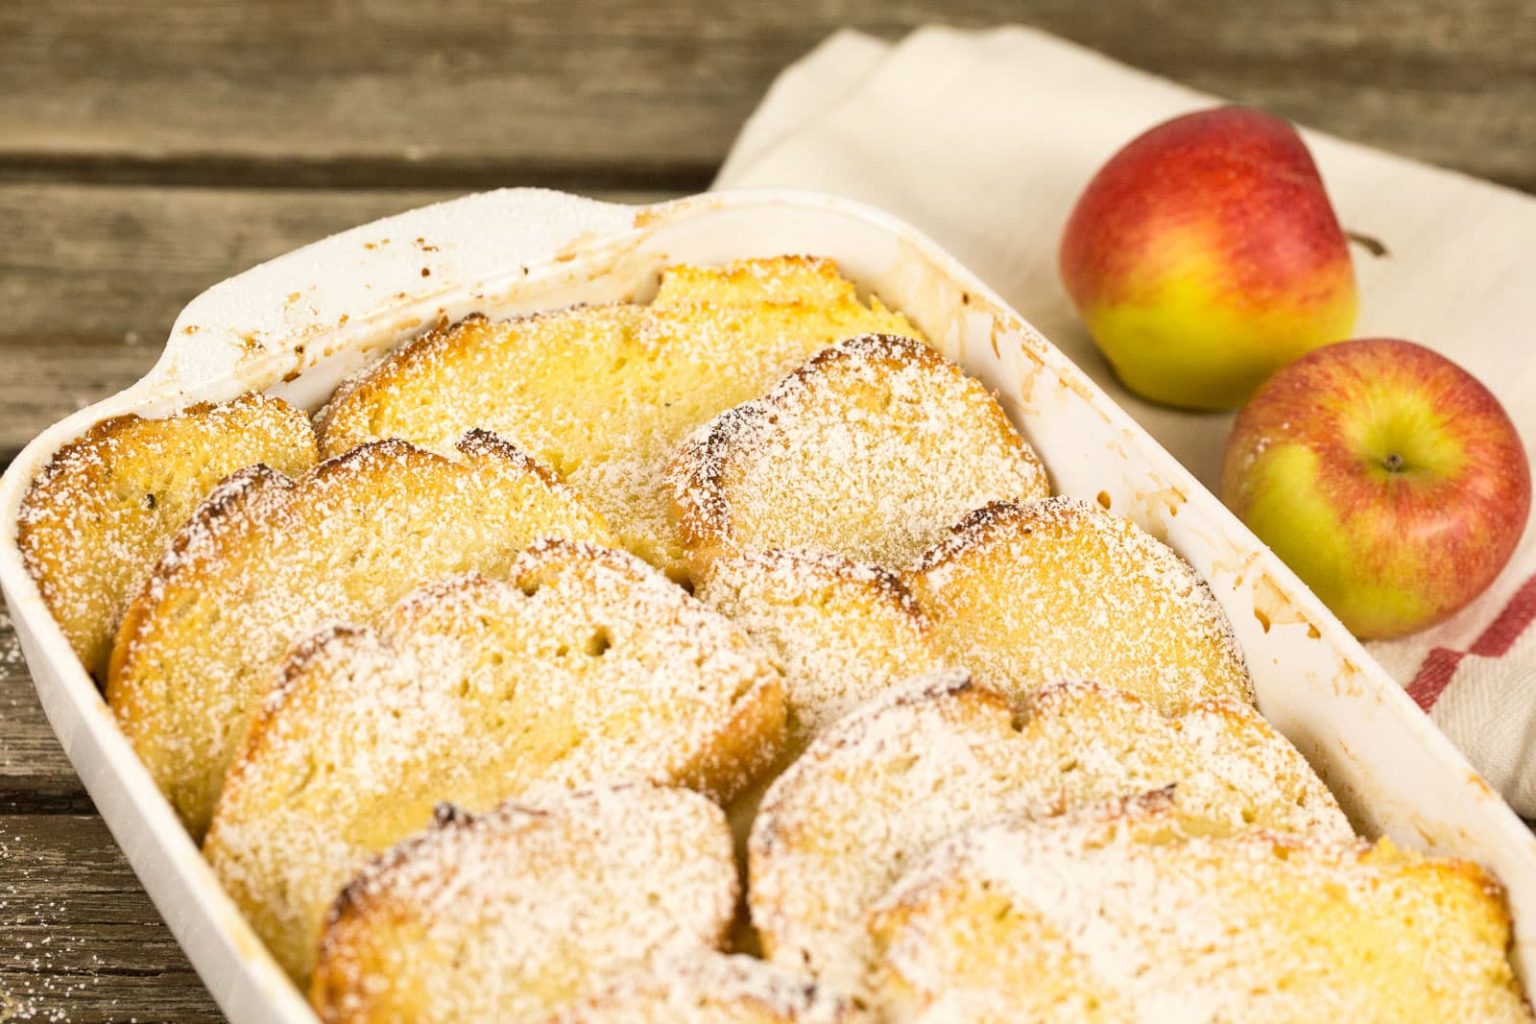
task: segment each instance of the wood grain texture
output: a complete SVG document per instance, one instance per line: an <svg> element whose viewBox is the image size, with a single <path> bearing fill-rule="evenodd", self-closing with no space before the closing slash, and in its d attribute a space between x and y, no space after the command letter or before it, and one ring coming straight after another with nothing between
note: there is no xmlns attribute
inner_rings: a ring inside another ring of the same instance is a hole
<svg viewBox="0 0 1536 1024"><path fill-rule="evenodd" d="M1531 189L1536 177L1536 9L1526 0L1304 0L1269 5L1243 0L1122 0L1111 4L1064 0L815 0L787 3L709 4L694 0L523 0L506 3L419 3L412 0L284 0L250 5L201 0L146 4L131 0L11 0L0 7L0 172L13 176L69 176L87 180L477 187L517 181L575 187L702 188L772 76L839 26L854 26L891 38L932 20L970 26L1015 22L1039 26L1133 64L1353 139Z"/></svg>
<svg viewBox="0 0 1536 1024"><path fill-rule="evenodd" d="M92 805L47 722L25 666L7 609L0 603L0 1021L141 1022L197 1022L223 1019Z"/></svg>
<svg viewBox="0 0 1536 1024"><path fill-rule="evenodd" d="M99 819L92 815L42 815L0 815L0 1021L69 1021L78 1024L136 1021L204 1022L223 1019Z"/></svg>
<svg viewBox="0 0 1536 1024"><path fill-rule="evenodd" d="M4 603L0 601L0 815L12 813L91 813L92 804L52 731L41 708Z"/></svg>

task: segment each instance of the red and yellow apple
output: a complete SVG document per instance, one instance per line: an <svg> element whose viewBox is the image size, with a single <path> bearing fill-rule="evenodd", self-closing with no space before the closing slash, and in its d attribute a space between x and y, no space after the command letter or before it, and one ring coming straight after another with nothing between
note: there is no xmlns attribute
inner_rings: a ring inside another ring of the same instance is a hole
<svg viewBox="0 0 1536 1024"><path fill-rule="evenodd" d="M1395 637L1430 626L1459 610L1488 586L1515 550L1530 510L1532 486L1528 459L1508 415L1487 388L1458 365L1426 348L1400 339L1367 339L1325 346L1271 376L1237 417L1226 451L1221 484L1223 500L1361 638Z"/></svg>
<svg viewBox="0 0 1536 1024"><path fill-rule="evenodd" d="M1063 282L1095 341L1122 382L1132 391L1156 402L1201 409L1236 408L1274 371L1316 347L1350 337L1357 312L1356 284L1347 242L1307 146L1289 123L1251 108L1225 107L1179 117L1151 129L1117 152L1090 182L1067 222L1059 254Z"/></svg>

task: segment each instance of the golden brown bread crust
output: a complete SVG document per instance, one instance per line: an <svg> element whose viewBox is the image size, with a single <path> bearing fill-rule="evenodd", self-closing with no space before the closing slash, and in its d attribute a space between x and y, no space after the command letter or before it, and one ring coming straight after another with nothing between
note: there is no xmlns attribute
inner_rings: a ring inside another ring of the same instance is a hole
<svg viewBox="0 0 1536 1024"><path fill-rule="evenodd" d="M905 581L934 625L939 644L952 660L971 669L978 681L1013 695L1025 694L1059 679L1092 679L1125 689L1174 714L1210 697L1253 701L1252 684L1229 622L1204 581L1185 561L1131 522L1078 499L1057 497L1038 501L994 503L971 512L905 574Z"/></svg>
<svg viewBox="0 0 1536 1024"><path fill-rule="evenodd" d="M1043 467L986 388L925 344L895 335L867 335L842 341L819 352L759 398L723 413L697 431L672 462L673 518L681 545L688 550L697 576L707 574L711 562L725 552L810 547L900 571L966 513L993 500L1044 497L1049 491Z"/></svg>
<svg viewBox="0 0 1536 1024"><path fill-rule="evenodd" d="M226 768L289 645L330 621L371 622L410 589L429 580L469 570L502 575L523 546L548 534L604 542L608 537L600 519L546 469L492 434L472 433L461 442L458 462L394 441L376 442L325 462L295 482L268 470L247 470L216 490L183 527L125 615L110 665L106 694L121 727L196 839L205 831Z"/></svg>
<svg viewBox="0 0 1536 1024"><path fill-rule="evenodd" d="M393 435L436 450L470 426L495 430L539 457L589 497L627 548L681 580L687 574L668 521L664 468L673 450L691 430L718 412L757 395L806 356L843 337L879 330L917 335L908 321L872 300L866 305L830 260L780 256L708 268L670 267L663 270L659 293L651 303L574 307L494 323L478 316L415 340L340 390L318 418L325 452L334 453L366 440Z"/></svg>
<svg viewBox="0 0 1536 1024"><path fill-rule="evenodd" d="M783 686L770 662L743 632L626 552L549 539L520 554L503 581L468 575L429 585L405 597L377 628L333 627L300 644L283 664L281 684L265 700L227 777L203 851L225 887L281 963L302 986L308 980L325 907L365 860L425 826L432 807L445 801L478 812L537 789L635 780L688 786L727 800L774 759L784 738Z"/></svg>
<svg viewBox="0 0 1536 1024"><path fill-rule="evenodd" d="M340 895L328 918L310 998L326 1024L374 1021L539 1021L665 958L720 948L735 904L736 876L728 828L719 809L702 796L685 790L624 786L560 795L529 804L507 804L484 816L445 812L430 831L374 859Z"/></svg>
<svg viewBox="0 0 1536 1024"><path fill-rule="evenodd" d="M805 254L784 254L774 257L738 260L715 266L674 264L663 271L657 294L650 305L660 310L696 305L703 302L729 306L792 305L808 308L845 309L854 292L852 283L842 276L835 261L825 257Z"/></svg>
<svg viewBox="0 0 1536 1024"><path fill-rule="evenodd" d="M1532 1018L1507 959L1509 920L1498 887L1474 864L1405 853L1386 840L1334 842L1263 832L1214 837L1184 821L1171 794L1164 790L1050 819L1003 821L959 835L932 853L879 901L869 919L881 962L879 1000L891 1020L1010 1022L1195 1020L1282 1024L1304 1021L1414 1022L1469 1021L1529 1024Z"/></svg>
<svg viewBox="0 0 1536 1024"><path fill-rule="evenodd" d="M583 305L533 313L497 322L476 311L458 321L434 327L343 383L314 418L323 453L337 455L367 441L396 437L435 451L468 429L489 429L523 444L515 421L499 423L493 410L497 396L466 387L472 383L486 384L486 375L498 372L495 363L507 364L500 373L514 372L526 338L537 338L545 331L576 331L623 350L625 338L642 315L639 307L614 304L593 306ZM559 452L539 452L544 460ZM558 469L558 458L550 462Z"/></svg>
<svg viewBox="0 0 1536 1024"><path fill-rule="evenodd" d="M282 473L303 473L318 460L317 442L304 413L275 398L249 393L222 404L198 403L164 419L147 419L131 414L104 420L58 449L23 497L18 523L18 546L47 606L86 668L99 682L105 680L112 642L128 601L171 537L213 487L235 471L260 462Z"/></svg>
<svg viewBox="0 0 1536 1024"><path fill-rule="evenodd" d="M972 683L963 672L949 671L887 694L846 716L821 735L769 791L751 831L748 904L771 959L853 992L865 985L869 951L863 935L863 914L874 900L933 843L979 822L1011 811L1043 814L1177 782L1184 814L1215 832L1258 825L1344 839L1353 834L1334 800L1297 751L1245 704L1224 701L1201 704L1180 717L1165 717L1150 705L1116 688L1094 683L1061 683L1037 692L1018 709L1001 694Z"/></svg>

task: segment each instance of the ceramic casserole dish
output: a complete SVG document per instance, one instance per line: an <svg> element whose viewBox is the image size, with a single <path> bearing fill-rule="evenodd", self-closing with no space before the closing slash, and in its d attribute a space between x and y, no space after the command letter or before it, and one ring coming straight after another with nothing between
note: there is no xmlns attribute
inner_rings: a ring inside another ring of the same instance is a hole
<svg viewBox="0 0 1536 1024"><path fill-rule="evenodd" d="M1536 839L1418 708L1290 571L1079 369L982 283L929 240L886 214L843 200L813 194L763 191L711 194L653 206L631 207L538 190L508 190L475 195L364 225L291 253L210 288L180 313L161 359L139 383L54 425L25 448L0 482L0 582L42 704L66 752L131 864L220 1006L236 1022L314 1022L305 1002L239 915L129 746L24 569L16 541L18 507L29 483L58 447L102 419L130 412L161 417L193 402L225 400L255 388L315 410L343 378L401 341L476 310L497 317L578 303L649 298L663 265L795 253L831 256L848 277L912 319L944 353L988 385L1046 464L1056 492L1100 502L1165 540L1206 578L1233 624L1250 666L1261 711L1310 759L1365 836L1387 835L1409 847L1473 859L1493 870L1508 890L1516 931L1515 964L1528 984L1536 977Z"/></svg>

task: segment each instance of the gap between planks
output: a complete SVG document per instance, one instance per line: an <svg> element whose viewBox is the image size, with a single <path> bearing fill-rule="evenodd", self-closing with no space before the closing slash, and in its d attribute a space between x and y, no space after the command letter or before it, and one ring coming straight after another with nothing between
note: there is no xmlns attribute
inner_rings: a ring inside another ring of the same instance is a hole
<svg viewBox="0 0 1536 1024"><path fill-rule="evenodd" d="M223 1019L99 818L80 815L0 815L0 1020L65 1020L81 1024L127 1020L197 1022Z"/></svg>

